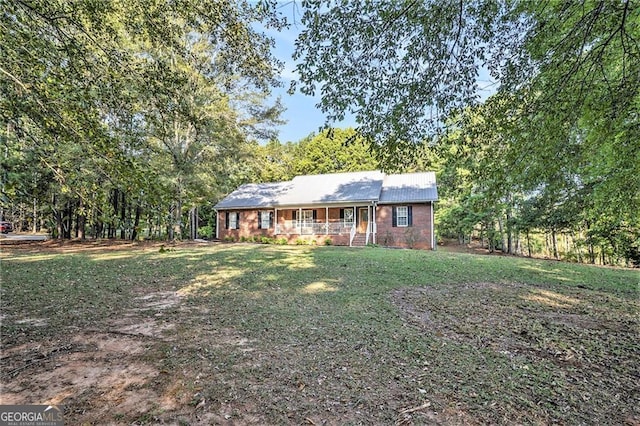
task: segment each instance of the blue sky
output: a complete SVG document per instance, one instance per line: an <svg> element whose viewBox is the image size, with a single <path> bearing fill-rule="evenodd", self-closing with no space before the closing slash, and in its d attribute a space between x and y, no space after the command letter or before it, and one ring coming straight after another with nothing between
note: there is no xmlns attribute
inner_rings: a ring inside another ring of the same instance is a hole
<svg viewBox="0 0 640 426"><path fill-rule="evenodd" d="M286 109L280 117L287 122L280 126L278 139L282 142L292 141L296 143L313 132L318 133L319 128L325 123L325 116L316 105L321 100L317 92L315 97L305 95L297 91L292 96L287 93L291 81L297 79L297 75L292 55L295 49L295 41L302 28L299 22L298 10L293 9L285 11L291 23L291 14L295 15L297 22L286 29L279 31L268 29L259 29L275 39L275 46L274 55L285 64L281 74L281 78L283 82L283 87L274 89L273 92L274 98L279 96ZM479 72L478 83L480 90L480 98L484 100L496 91L497 84L491 81L488 71L481 67ZM348 115L342 123L334 123L334 126L343 128L356 126L355 118Z"/></svg>
<svg viewBox="0 0 640 426"><path fill-rule="evenodd" d="M274 53L277 58L285 63L281 76L284 86L273 91L275 97L279 96L286 110L281 117L288 122L279 127L279 141L284 142L292 141L297 142L313 132L318 133L319 128L325 123L325 115L315 106L320 100L319 94L314 97L304 95L298 91L292 96L287 93L292 80L298 79L292 55L295 49L295 39L303 27L293 25L288 29L284 29L279 32L267 30L267 34L275 39L276 45ZM355 120L348 119L344 122L340 123L338 127L355 127Z"/></svg>

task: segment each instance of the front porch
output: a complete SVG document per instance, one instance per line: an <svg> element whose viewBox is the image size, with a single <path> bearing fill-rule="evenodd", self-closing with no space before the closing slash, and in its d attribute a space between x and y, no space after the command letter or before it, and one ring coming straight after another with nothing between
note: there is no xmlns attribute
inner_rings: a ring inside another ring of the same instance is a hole
<svg viewBox="0 0 640 426"><path fill-rule="evenodd" d="M349 245L354 245L354 240L362 246L375 241L375 210L374 205L366 206L324 207L302 207L286 209L274 209L274 235L297 236L338 236L348 238Z"/></svg>

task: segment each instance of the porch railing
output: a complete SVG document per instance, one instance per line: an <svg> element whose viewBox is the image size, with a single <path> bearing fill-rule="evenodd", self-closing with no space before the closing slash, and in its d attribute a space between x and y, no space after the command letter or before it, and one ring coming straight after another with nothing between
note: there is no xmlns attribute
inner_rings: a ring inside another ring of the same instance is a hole
<svg viewBox="0 0 640 426"><path fill-rule="evenodd" d="M353 226L351 228L350 233L349 246L352 246L353 240L356 234L356 227L354 223Z"/></svg>
<svg viewBox="0 0 640 426"><path fill-rule="evenodd" d="M366 230L365 245L367 245L369 244L370 232L371 225L370 221L367 225Z"/></svg>
<svg viewBox="0 0 640 426"><path fill-rule="evenodd" d="M342 220L337 220L333 219L328 221L322 220L287 220L275 225L275 234L289 234L312 235L334 235L347 234L354 227L352 222L346 222Z"/></svg>

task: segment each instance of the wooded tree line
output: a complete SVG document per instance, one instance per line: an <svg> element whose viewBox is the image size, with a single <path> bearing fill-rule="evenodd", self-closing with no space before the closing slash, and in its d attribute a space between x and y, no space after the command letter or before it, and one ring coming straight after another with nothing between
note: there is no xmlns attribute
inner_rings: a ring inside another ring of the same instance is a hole
<svg viewBox="0 0 640 426"><path fill-rule="evenodd" d="M534 234L542 232L554 257L565 251L579 260L604 263L639 262L640 156L640 4L634 0L616 2L587 0L546 2L479 0L452 2L431 1L343 2L309 0L302 19L305 28L299 38L296 53L300 78L296 85L306 94L320 93L320 106L330 122L339 121L348 113L356 116L359 134L367 139L385 166L404 163L408 154L426 144L433 146L444 166L439 187L442 191L440 233L468 236L478 227L490 246L512 251L528 252ZM480 98L481 89L489 84L496 88L488 99Z"/></svg>
<svg viewBox="0 0 640 426"><path fill-rule="evenodd" d="M195 209L246 180L243 160L257 138L271 138L281 106L265 102L277 81L280 65L270 52L274 41L253 29L252 23L278 28L285 23L274 14L275 2L237 2L199 1L159 2L151 0L27 1L1 1L0 24L0 99L2 154L2 216L35 229L46 227L57 238L85 237L138 238L143 227L149 236L174 238L176 232L185 238L185 212L195 215Z"/></svg>
<svg viewBox="0 0 640 426"><path fill-rule="evenodd" d="M437 170L441 199L437 215L440 236L482 239L489 248L527 255L541 253L585 262L622 263L638 262L640 194L640 8L636 1L505 2L496 0L359 2L303 1L296 56L300 78L293 86L308 94L320 91L320 108L327 114L329 126L350 112L358 122L356 131L333 129L295 143L279 143L274 133L282 106L267 101L281 65L272 55L273 40L256 30L255 23L277 29L287 25L282 8L274 1L246 2L191 1L0 1L0 101L2 154L2 217L29 229L46 229L59 238L190 238L213 234L215 201L244 182L287 180L298 174L378 169L389 171ZM495 82L491 97L479 99L480 88L487 77Z"/></svg>
<svg viewBox="0 0 640 426"><path fill-rule="evenodd" d="M298 143L283 144L274 141L256 150L256 181L277 181L293 179L296 175L382 169L389 173L399 173L431 170L437 173L440 200L436 205L436 231L439 239L454 238L461 244L478 243L490 250L524 256L540 256L585 263L625 265L640 265L640 217L614 211L616 206L596 203L592 185L581 186L582 175L567 174L564 180L533 190L514 183L509 173L511 167L505 153L508 148L497 131L492 137L487 129L477 129L485 124L481 119L478 111L469 111L473 119L459 121L459 127L436 143L424 142L416 146L401 164L381 163L364 140L352 129L336 129L306 138Z"/></svg>

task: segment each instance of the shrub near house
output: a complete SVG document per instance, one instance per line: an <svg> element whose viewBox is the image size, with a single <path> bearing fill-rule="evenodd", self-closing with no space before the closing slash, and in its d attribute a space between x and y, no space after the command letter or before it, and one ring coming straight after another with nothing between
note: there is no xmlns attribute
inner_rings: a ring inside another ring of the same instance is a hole
<svg viewBox="0 0 640 426"><path fill-rule="evenodd" d="M438 198L434 172L387 175L379 171L359 172L299 176L288 182L244 184L218 203L215 207L218 214L217 237L228 241L239 241L243 238L271 238L286 239L287 243L322 242L337 245L363 246L369 244L412 248L433 249L435 245L433 219L434 203Z"/></svg>

